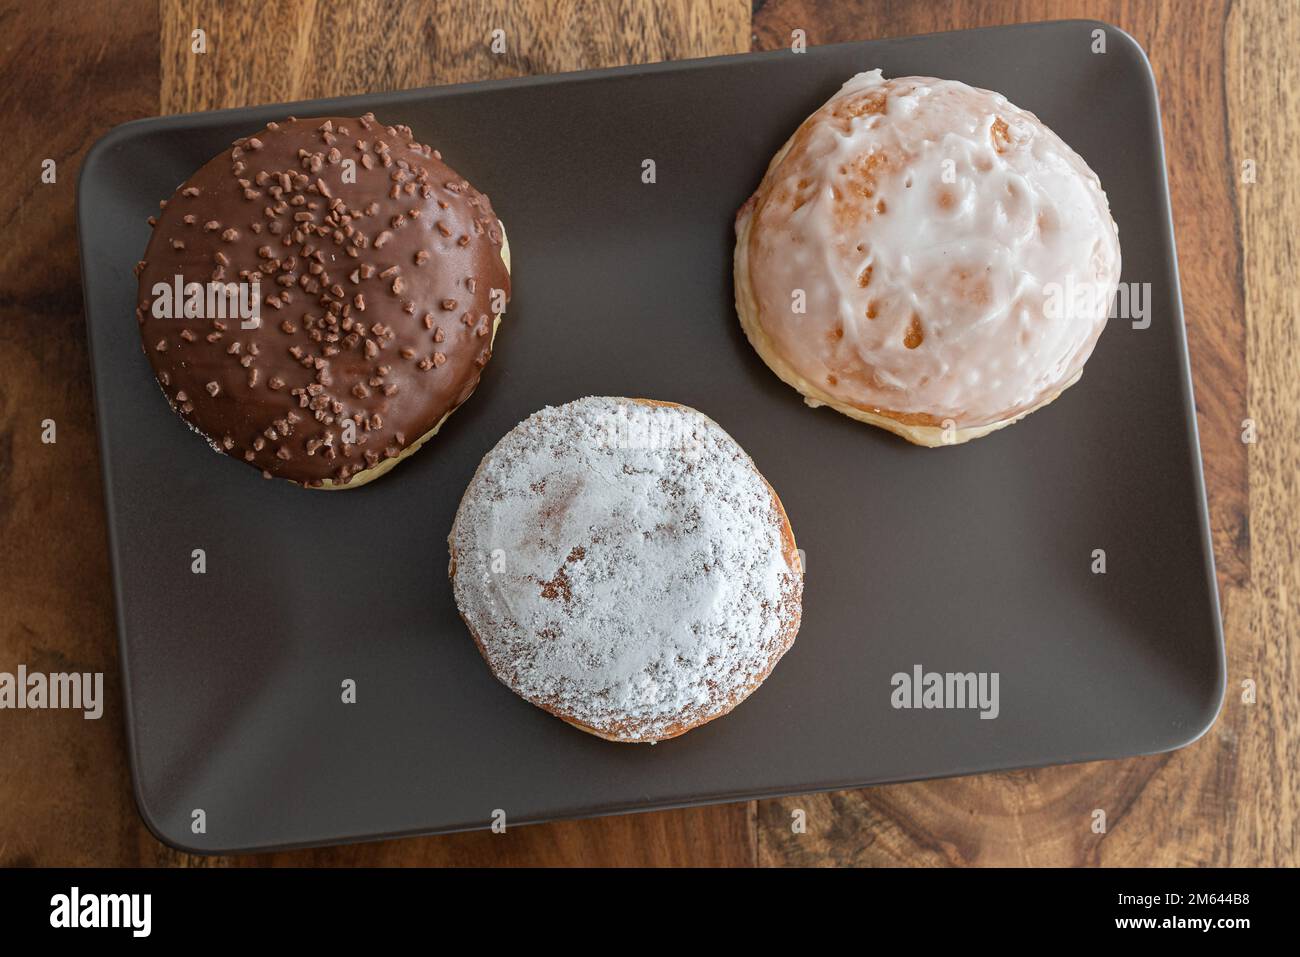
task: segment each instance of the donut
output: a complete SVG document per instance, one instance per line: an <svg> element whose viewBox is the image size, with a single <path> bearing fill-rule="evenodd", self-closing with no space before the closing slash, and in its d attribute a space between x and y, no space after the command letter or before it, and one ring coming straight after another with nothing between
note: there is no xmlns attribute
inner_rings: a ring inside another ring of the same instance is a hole
<svg viewBox="0 0 1300 957"><path fill-rule="evenodd" d="M522 698L584 731L614 742L655 742L672 738L730 711L758 687L795 640L801 615L802 568L791 527L779 498L741 447L714 421L686 406L645 399L590 397L536 412L505 435L483 459L462 498L449 538L454 599L477 647L494 676Z"/></svg>
<svg viewBox="0 0 1300 957"><path fill-rule="evenodd" d="M443 162L440 152L415 142L409 126L385 126L368 114L358 118L289 119L237 140L162 201L144 257L135 267L140 289L136 312L143 348L171 407L216 450L238 458L271 476L317 489L352 489L373 480L416 451L473 392L488 361L510 288L508 243L488 198Z"/></svg>
<svg viewBox="0 0 1300 957"><path fill-rule="evenodd" d="M912 76L886 80L875 70L855 76L799 127L772 160L758 188L737 214L734 277L737 312L747 338L764 362L812 406L825 406L924 446L957 444L1004 427L1052 401L1079 378L1107 319L1120 274L1119 234L1097 176L1078 155L1034 115L1011 104L1004 96L954 81Z"/></svg>

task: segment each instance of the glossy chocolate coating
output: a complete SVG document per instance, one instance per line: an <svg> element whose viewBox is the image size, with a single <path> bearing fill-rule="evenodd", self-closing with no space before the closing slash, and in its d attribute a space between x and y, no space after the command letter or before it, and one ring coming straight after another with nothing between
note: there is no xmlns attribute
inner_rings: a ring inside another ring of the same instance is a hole
<svg viewBox="0 0 1300 957"><path fill-rule="evenodd" d="M240 140L201 168L164 204L140 266L138 318L145 351L172 406L216 447L278 477L309 485L346 482L417 442L472 393L490 356L494 319L510 295L509 273L502 257L503 232L487 198L442 162L440 153L414 142L409 128L384 126L367 117L292 119ZM184 316L177 303L163 316L155 315L156 283L176 287L177 275L187 284L259 282L260 326L244 329L240 317Z"/></svg>

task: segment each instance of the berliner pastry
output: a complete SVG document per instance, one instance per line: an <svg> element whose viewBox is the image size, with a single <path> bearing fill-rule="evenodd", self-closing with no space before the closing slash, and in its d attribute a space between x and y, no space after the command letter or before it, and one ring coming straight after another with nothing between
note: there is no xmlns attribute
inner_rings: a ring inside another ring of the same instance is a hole
<svg viewBox="0 0 1300 957"><path fill-rule="evenodd" d="M372 480L418 449L474 390L487 362L510 288L509 253L503 228L487 199L402 126L384 126L370 114L357 118L291 119L239 140L200 169L162 205L144 258L137 266L142 344L172 407L216 449L248 462L266 474L318 489L352 488Z"/></svg>
<svg viewBox="0 0 1300 957"><path fill-rule="evenodd" d="M730 711L758 687L795 639L801 615L802 571L791 527L778 497L737 443L711 419L686 406L643 399L592 397L540 410L514 428L485 456L464 495L450 534L450 575L458 608L493 675L522 697L570 724L609 741L652 743L676 736Z"/></svg>
<svg viewBox="0 0 1300 957"><path fill-rule="evenodd" d="M753 347L778 376L802 393L810 406L824 405L928 447L963 442L1008 425L1051 401L1078 378L1106 322L1121 270L1117 229L1097 177L1082 159L1038 119L998 94L956 82L922 77L886 79L876 70L857 75L800 126L775 156L756 192L737 213L734 276L739 319Z"/></svg>

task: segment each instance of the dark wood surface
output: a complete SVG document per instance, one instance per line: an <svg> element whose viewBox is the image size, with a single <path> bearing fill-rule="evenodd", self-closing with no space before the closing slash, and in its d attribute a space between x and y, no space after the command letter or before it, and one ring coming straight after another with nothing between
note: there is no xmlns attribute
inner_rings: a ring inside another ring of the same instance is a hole
<svg viewBox="0 0 1300 957"><path fill-rule="evenodd" d="M1061 0L862 2L831 0L601 2L229 2L29 3L0 0L0 125L6 132L0 200L7 240L0 253L0 670L104 671L108 703L101 721L84 721L78 712L0 712L0 865L27 864L511 864L824 865L857 864L1300 864L1300 673L1294 641L1300 628L1300 353L1293 225L1300 217L1299 9L1289 1ZM1229 655L1229 695L1219 722L1200 742L1171 755L668 812L244 858L201 858L170 851L151 837L134 811L125 750L101 490L81 304L74 212L76 174L87 147L117 122L155 114L781 47L800 28L814 44L1071 16L1102 19L1125 28L1149 51L1160 89L1180 265ZM208 33L208 53L192 55L189 35L198 27ZM489 35L506 30L506 53L491 53ZM57 182L41 183L42 160L56 161ZM57 443L39 440L45 419L57 422ZM1256 704L1242 702L1241 681L1258 685ZM1095 808L1107 812L1106 834L1090 828ZM794 811L807 812L807 833L791 832ZM1246 418L1257 423L1258 441L1240 441Z"/></svg>

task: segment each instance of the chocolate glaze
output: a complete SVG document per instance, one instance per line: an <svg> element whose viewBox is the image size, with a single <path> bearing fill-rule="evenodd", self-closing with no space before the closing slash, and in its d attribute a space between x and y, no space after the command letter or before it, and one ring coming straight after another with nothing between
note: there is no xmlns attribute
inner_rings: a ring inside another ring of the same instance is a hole
<svg viewBox="0 0 1300 957"><path fill-rule="evenodd" d="M510 278L502 257L503 232L487 198L442 162L440 153L414 142L408 126L384 127L369 114L361 118L290 119L240 141L202 167L162 207L138 273L138 315L143 347L173 408L218 449L248 462L266 473L306 485L346 482L419 440L472 393L491 354L494 288L509 296ZM243 330L239 319L154 317L154 284L174 285L177 274L187 283L260 281L261 327Z"/></svg>

